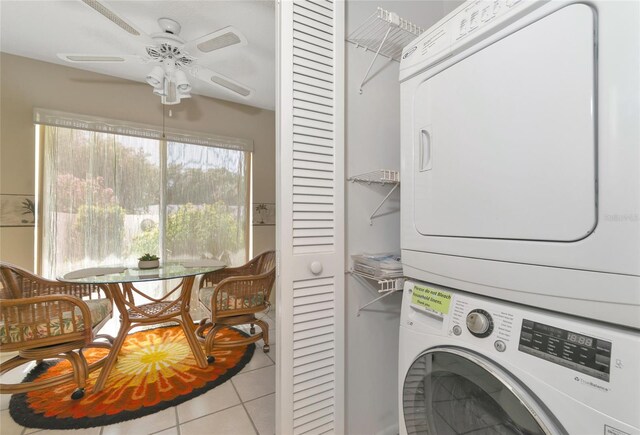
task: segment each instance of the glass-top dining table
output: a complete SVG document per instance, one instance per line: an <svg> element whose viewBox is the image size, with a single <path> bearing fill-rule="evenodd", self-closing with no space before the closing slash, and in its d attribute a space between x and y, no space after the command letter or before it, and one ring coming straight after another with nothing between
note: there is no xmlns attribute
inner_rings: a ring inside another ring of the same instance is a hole
<svg viewBox="0 0 640 435"><path fill-rule="evenodd" d="M128 334L134 327L174 321L181 326L198 366L204 368L208 366L207 358L195 334L195 326L189 311L192 289L196 276L224 268L225 264L214 261L202 261L200 262L181 262L163 264L153 269L146 269L119 267L100 267L84 269L68 273L57 279L64 282L102 284L107 286L114 303L121 315L120 327L109 354L95 384L93 392L97 392L103 389ZM179 278L181 282L161 297L155 298L135 287L134 283L149 281L159 281ZM137 295L138 304L135 300Z"/></svg>

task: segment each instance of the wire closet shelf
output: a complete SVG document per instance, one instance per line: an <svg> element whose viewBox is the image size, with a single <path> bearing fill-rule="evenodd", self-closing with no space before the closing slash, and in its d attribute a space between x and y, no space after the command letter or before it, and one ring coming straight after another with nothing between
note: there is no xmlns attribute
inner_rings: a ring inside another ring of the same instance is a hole
<svg viewBox="0 0 640 435"><path fill-rule="evenodd" d="M397 14L378 7L376 11L361 25L347 37L347 41L365 49L376 53L360 85L360 93L362 93L362 87L366 82L372 67L379 54L399 63L403 48L412 41L424 31L422 28L398 16Z"/></svg>
<svg viewBox="0 0 640 435"><path fill-rule="evenodd" d="M378 7L376 11L361 25L348 36L347 40L359 47L375 52L381 55L399 62L403 48L424 31L422 28L400 17L394 13Z"/></svg>
<svg viewBox="0 0 640 435"><path fill-rule="evenodd" d="M354 182L370 183L383 184L396 184L400 182L399 172L397 171L385 169L381 169L349 177L348 180Z"/></svg>
<svg viewBox="0 0 640 435"><path fill-rule="evenodd" d="M381 295L359 307L357 311L357 316L358 318L364 309L396 292L402 291L404 286L405 278L402 276L391 278L377 278L371 275L355 270L350 270L351 274L364 279L377 282L378 286L377 291Z"/></svg>
<svg viewBox="0 0 640 435"><path fill-rule="evenodd" d="M400 176L398 171L383 169L381 169L354 176L348 178L349 181L356 183L390 185L393 187L371 214L369 220L370 225L373 225L373 220L378 211L400 184Z"/></svg>

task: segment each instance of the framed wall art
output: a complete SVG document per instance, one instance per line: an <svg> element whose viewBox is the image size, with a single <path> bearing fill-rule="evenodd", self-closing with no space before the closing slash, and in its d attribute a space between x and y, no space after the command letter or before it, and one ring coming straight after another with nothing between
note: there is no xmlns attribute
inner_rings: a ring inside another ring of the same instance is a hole
<svg viewBox="0 0 640 435"><path fill-rule="evenodd" d="M35 196L23 194L0 194L0 227L31 227L35 226Z"/></svg>
<svg viewBox="0 0 640 435"><path fill-rule="evenodd" d="M275 225L276 214L276 209L275 204L271 203L254 203L253 208L253 225Z"/></svg>

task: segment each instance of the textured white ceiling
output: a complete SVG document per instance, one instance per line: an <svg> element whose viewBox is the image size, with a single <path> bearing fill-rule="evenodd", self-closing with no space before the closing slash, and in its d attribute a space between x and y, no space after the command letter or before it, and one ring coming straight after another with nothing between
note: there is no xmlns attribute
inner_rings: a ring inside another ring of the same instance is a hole
<svg viewBox="0 0 640 435"><path fill-rule="evenodd" d="M101 0L114 12L148 34L160 32L157 18L167 17L177 21L183 26L179 37L189 41L227 26L232 25L246 36L248 42L247 46L228 48L218 53L212 52L198 59L198 64L229 77L251 88L255 92L248 100L244 99L225 89L206 85L191 77L193 93L273 110L275 106L275 10L273 1L209 0L190 1L186 0ZM46 1L0 0L0 50L8 53L132 80L143 82L152 66L140 63L126 64L71 64L58 58L56 53L74 53L108 55L138 54L143 46L132 36L79 0L50 0Z"/></svg>

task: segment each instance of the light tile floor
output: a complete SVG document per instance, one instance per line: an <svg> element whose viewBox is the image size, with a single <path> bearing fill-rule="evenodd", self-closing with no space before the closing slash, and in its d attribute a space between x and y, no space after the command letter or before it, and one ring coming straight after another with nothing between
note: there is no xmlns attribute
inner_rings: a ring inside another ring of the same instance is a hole
<svg viewBox="0 0 640 435"><path fill-rule="evenodd" d="M242 371L225 383L202 395L179 405L151 415L117 424L95 428L75 430L45 430L26 428L15 423L8 413L10 395L0 395L0 435L26 435L30 434L47 435L72 434L91 435L145 435L149 434L162 435L275 435L275 311L264 314L264 320L269 324L270 352L266 354L262 351L262 340L256 343L256 348L252 360L244 367ZM22 379L32 367L20 367L2 376L1 382L14 382ZM114 336L118 325L112 321L106 326Z"/></svg>

